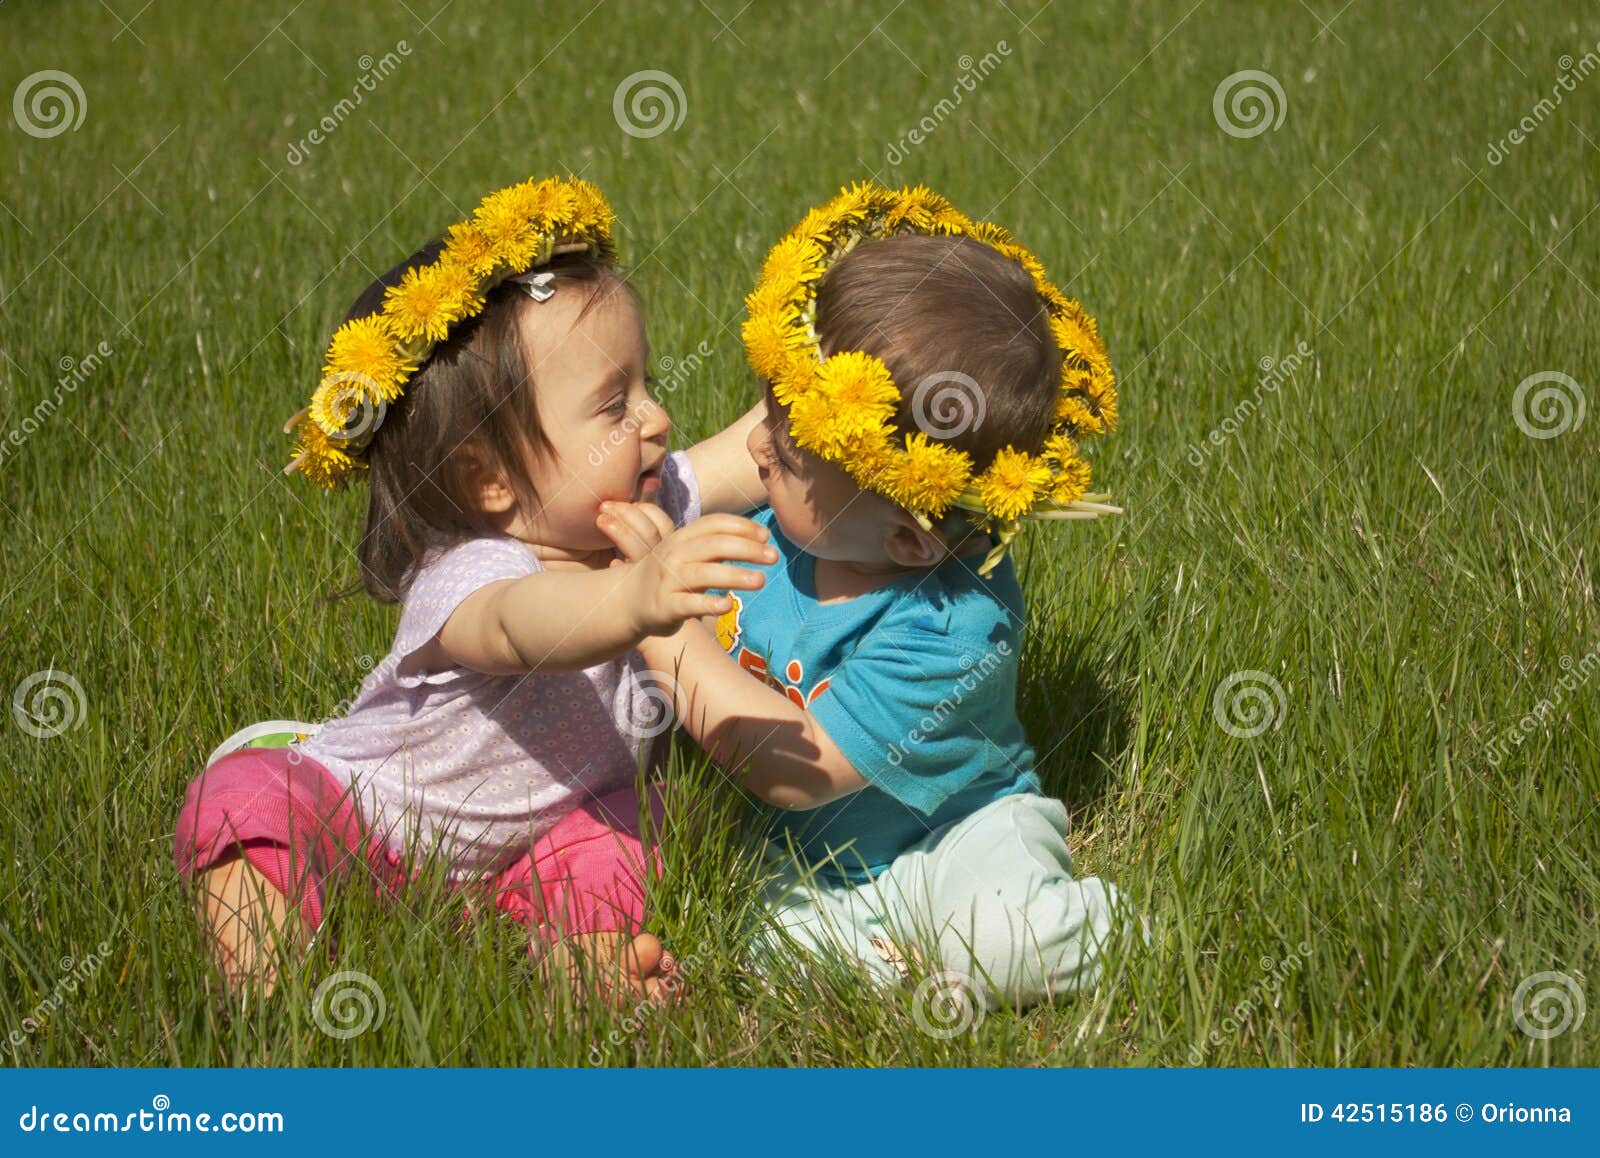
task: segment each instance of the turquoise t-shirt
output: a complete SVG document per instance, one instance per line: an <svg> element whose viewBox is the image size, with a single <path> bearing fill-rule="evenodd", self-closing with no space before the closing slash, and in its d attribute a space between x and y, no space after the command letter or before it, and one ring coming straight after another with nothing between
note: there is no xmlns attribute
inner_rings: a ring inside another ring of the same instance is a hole
<svg viewBox="0 0 1600 1158"><path fill-rule="evenodd" d="M899 854L932 831L1011 793L1040 791L1032 752L1015 710L1023 598L1009 557L986 580L976 575L977 558L957 559L841 603L821 604L813 586L814 559L784 537L769 507L752 517L769 529L780 558L766 567L763 589L733 593L735 607L717 620L717 640L741 666L809 711L870 787L819 808L801 812L770 810L776 839L792 838L799 852L822 873L861 882L883 871Z"/></svg>

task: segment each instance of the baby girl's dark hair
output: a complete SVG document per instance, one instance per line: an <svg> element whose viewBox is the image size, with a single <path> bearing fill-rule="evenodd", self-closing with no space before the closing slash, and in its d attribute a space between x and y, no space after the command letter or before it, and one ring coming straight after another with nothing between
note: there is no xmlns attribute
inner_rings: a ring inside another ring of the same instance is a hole
<svg viewBox="0 0 1600 1158"><path fill-rule="evenodd" d="M524 310L539 308L518 284L504 283L489 294L482 313L456 326L406 384L402 399L390 405L367 450L369 494L367 516L358 551L362 586L378 601L400 600L427 552L490 530L469 489L477 467L499 473L511 481L520 508L536 511L540 501L528 479L528 464L552 450L540 423L532 372L520 326ZM546 268L555 275L553 286L574 285L587 295L584 312L613 289L626 289L619 273L586 254L557 256ZM345 316L346 321L380 312L386 288L398 284L408 268L436 262L443 244L436 239L391 269L366 288Z"/></svg>
<svg viewBox="0 0 1600 1158"><path fill-rule="evenodd" d="M903 235L863 241L832 265L817 289L816 326L824 354L855 350L874 355L886 364L902 396L893 423L901 434L921 430L972 456L974 473L983 471L1004 446L1037 454L1053 426L1062 356L1028 272L986 244L965 238ZM958 400L965 409L956 421L942 421L936 410L939 386L972 395L956 374L975 382L978 396Z"/></svg>

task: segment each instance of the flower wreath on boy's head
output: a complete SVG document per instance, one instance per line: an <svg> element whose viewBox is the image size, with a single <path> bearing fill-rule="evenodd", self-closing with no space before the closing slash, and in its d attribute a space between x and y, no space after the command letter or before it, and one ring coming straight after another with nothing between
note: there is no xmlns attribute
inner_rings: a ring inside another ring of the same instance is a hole
<svg viewBox="0 0 1600 1158"><path fill-rule="evenodd" d="M755 290L748 296L743 335L749 361L788 412L792 441L845 471L860 486L885 496L914 515L926 529L953 507L977 514L999 539L978 570L987 577L997 565L1025 518L1092 518L1121 511L1088 492L1090 469L1076 449L1081 440L1116 428L1116 383L1094 319L1050 282L1037 258L997 224L974 222L924 185L897 190L860 182L812 210L768 253ZM1063 357L1053 429L1038 454L1005 446L980 473L969 455L920 431L895 439L892 421L901 395L886 365L872 354L842 351L824 359L815 325L817 287L830 266L862 240L908 233L971 238L1018 262L1030 276Z"/></svg>
<svg viewBox="0 0 1600 1158"><path fill-rule="evenodd" d="M345 322L333 335L325 356L324 374L308 406L289 420L284 430L297 436L287 473L297 473L326 488L337 488L365 467L364 453L390 405L399 400L408 381L456 325L483 312L489 292L508 279L520 281L532 297L542 301L550 295L549 275L535 272L557 255L587 251L605 265L616 264L611 229L616 215L596 185L580 179L527 180L490 194L477 206L470 220L451 225L435 262L407 269L399 283L387 289L381 311Z"/></svg>

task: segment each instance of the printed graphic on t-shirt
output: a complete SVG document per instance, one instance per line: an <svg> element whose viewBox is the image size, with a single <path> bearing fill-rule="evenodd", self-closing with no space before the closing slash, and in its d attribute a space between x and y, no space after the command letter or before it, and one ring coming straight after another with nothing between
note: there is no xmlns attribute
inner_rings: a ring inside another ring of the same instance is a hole
<svg viewBox="0 0 1600 1158"><path fill-rule="evenodd" d="M805 708L831 684L828 678L821 679L807 692L805 688L805 674L803 664L799 659L790 659L783 665L782 678L774 674L768 657L745 645L744 639L745 633L741 622L742 602L736 594L729 594L733 607L719 617L716 624L716 638L725 651L745 670L771 687L782 692L796 705Z"/></svg>

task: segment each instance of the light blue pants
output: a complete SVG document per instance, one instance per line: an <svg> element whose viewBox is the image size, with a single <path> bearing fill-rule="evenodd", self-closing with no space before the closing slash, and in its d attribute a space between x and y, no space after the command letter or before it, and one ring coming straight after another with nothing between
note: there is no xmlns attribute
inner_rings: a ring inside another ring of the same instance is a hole
<svg viewBox="0 0 1600 1158"><path fill-rule="evenodd" d="M1095 986L1103 948L1127 915L1119 911L1118 890L1096 878L1075 879L1066 841L1068 818L1062 802L1035 794L1015 794L933 832L899 856L885 872L867 884L842 883L807 871L780 847L768 847L770 880L763 899L775 923L768 942L779 951L786 937L814 954L843 954L888 983L904 980L908 961L919 972L945 971L958 976L987 1007L999 1000L1018 1008Z"/></svg>

